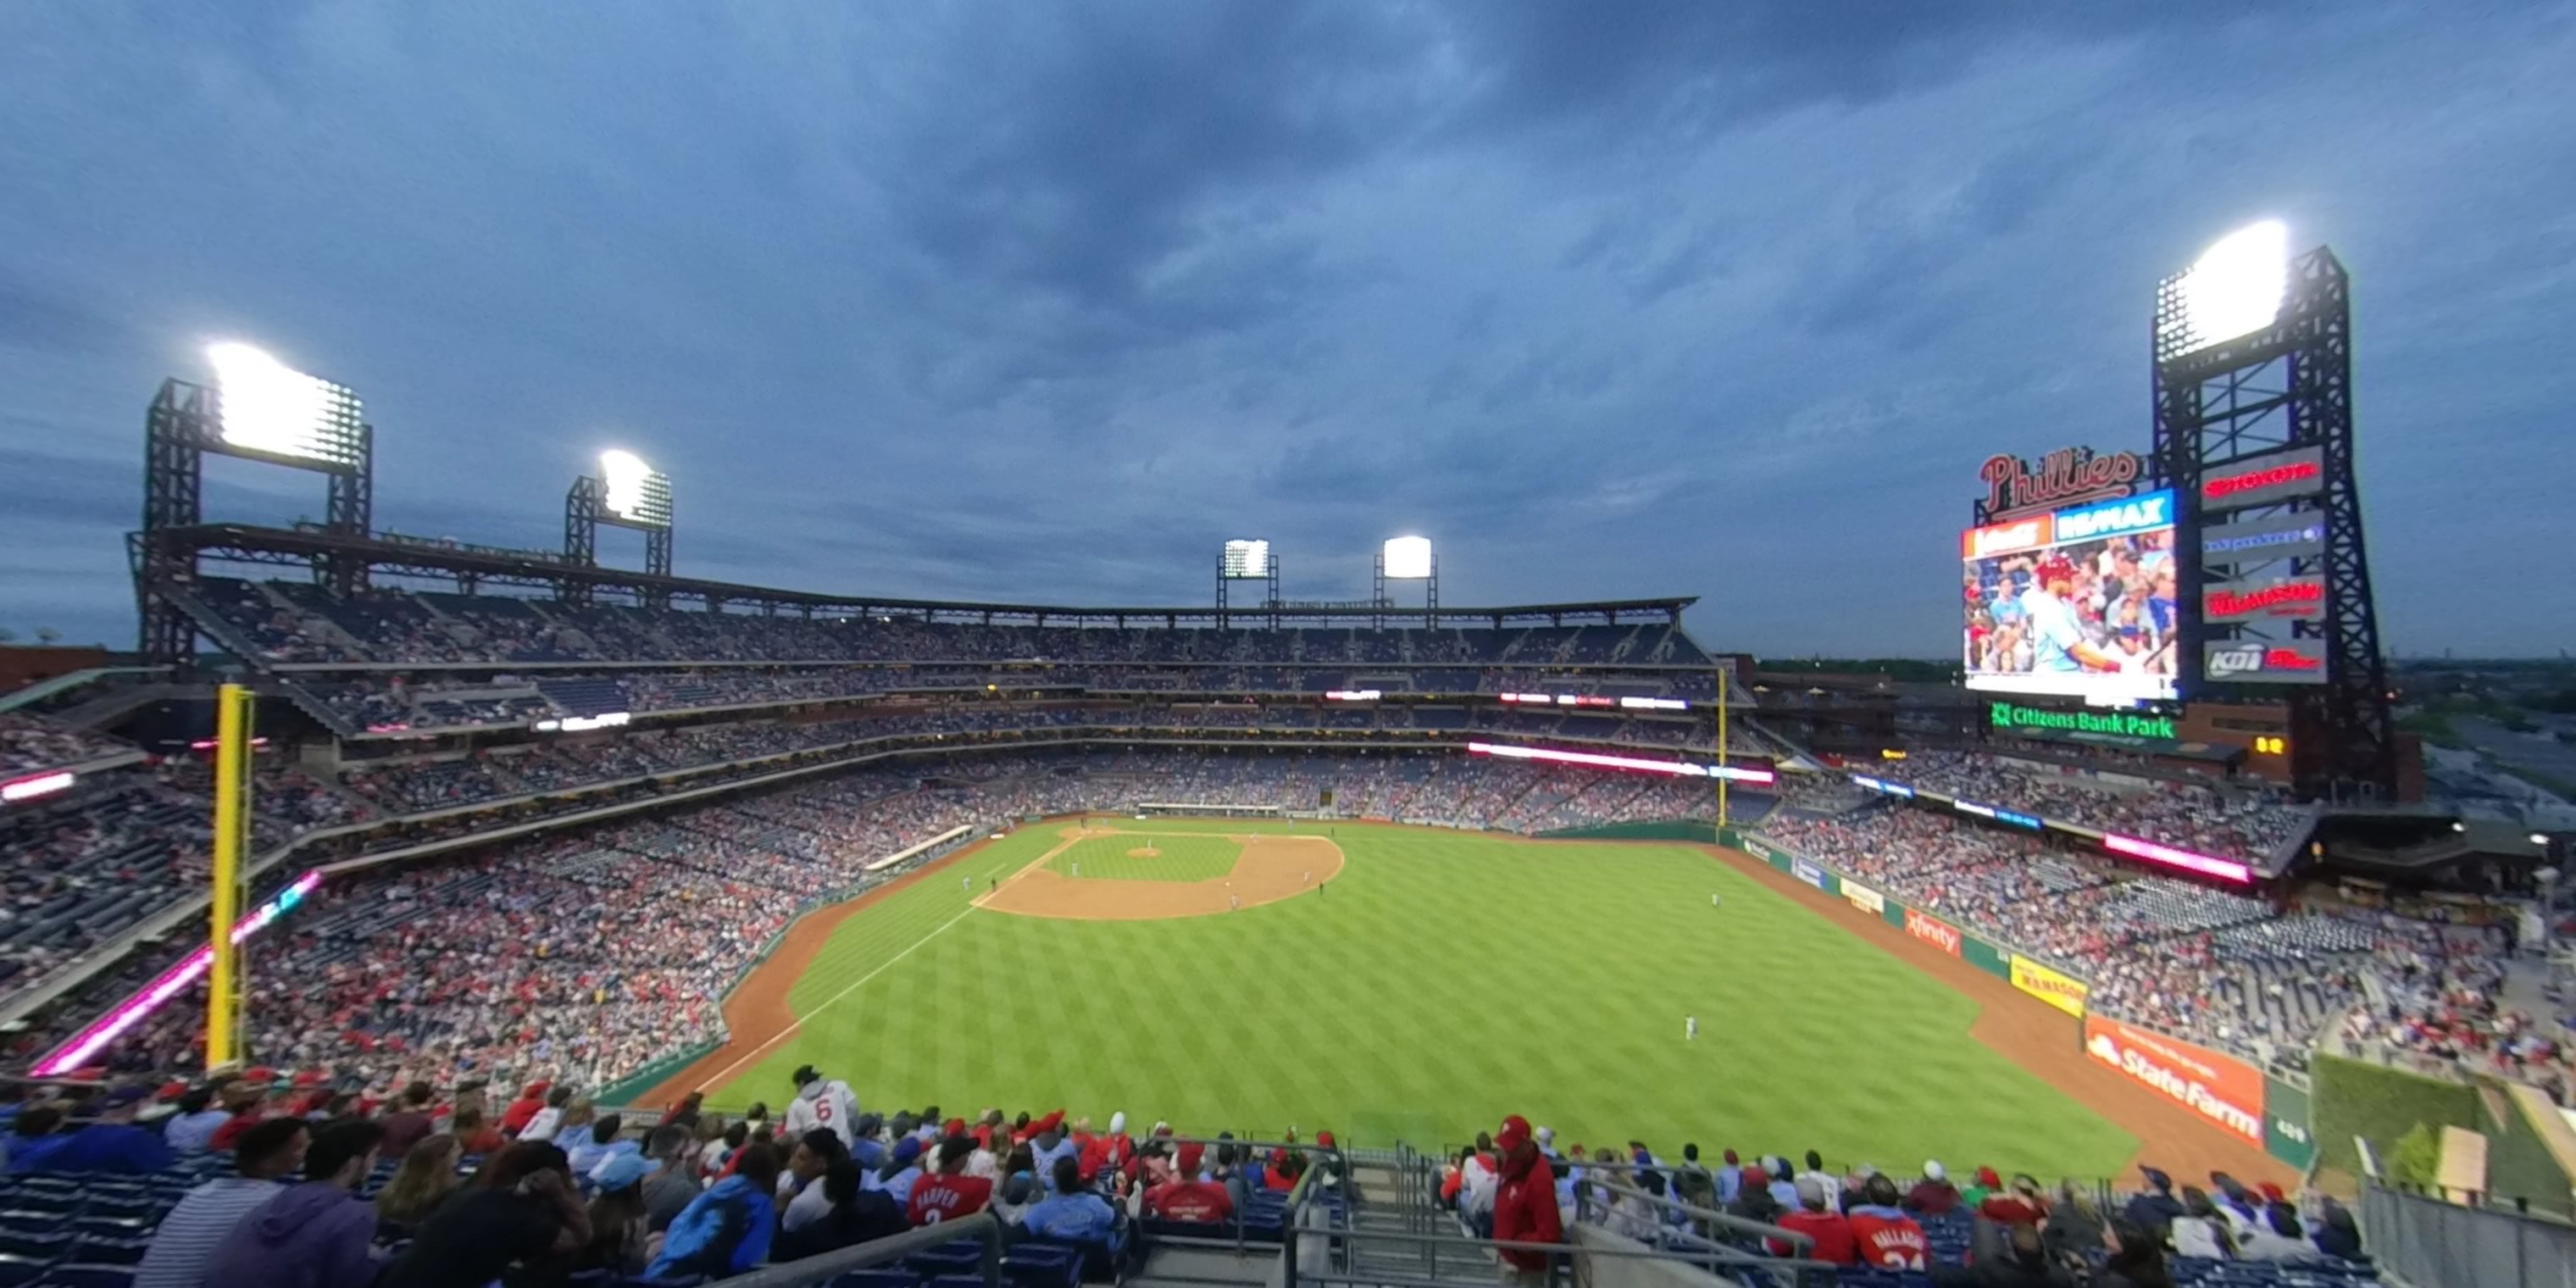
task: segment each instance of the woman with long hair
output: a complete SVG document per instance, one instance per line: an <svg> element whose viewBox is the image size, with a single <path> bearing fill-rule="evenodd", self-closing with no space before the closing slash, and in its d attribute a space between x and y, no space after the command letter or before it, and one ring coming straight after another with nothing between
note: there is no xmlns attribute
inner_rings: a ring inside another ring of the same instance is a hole
<svg viewBox="0 0 2576 1288"><path fill-rule="evenodd" d="M440 1132L421 1139L405 1154L399 1169L376 1198L380 1240L391 1242L410 1237L430 1215L463 1182L456 1169L463 1152L458 1137Z"/></svg>

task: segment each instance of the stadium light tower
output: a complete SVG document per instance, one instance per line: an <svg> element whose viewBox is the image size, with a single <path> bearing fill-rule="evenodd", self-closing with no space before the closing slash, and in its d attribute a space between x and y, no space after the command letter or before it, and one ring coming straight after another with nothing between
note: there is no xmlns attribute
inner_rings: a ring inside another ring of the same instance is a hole
<svg viewBox="0 0 2576 1288"><path fill-rule="evenodd" d="M140 650L151 665L178 665L193 661L196 626L167 592L193 583L197 570L194 552L166 534L202 525L203 456L210 453L323 474L329 487L324 532L336 542L370 535L372 524L372 432L355 391L294 369L261 348L227 340L208 345L204 352L213 379L204 383L165 378L147 413L145 491L141 529L128 538L141 624ZM346 596L367 586L367 566L362 552L334 549L315 556L316 570L335 593Z"/></svg>
<svg viewBox="0 0 2576 1288"><path fill-rule="evenodd" d="M1426 588L1424 625L1436 624L1438 604L1438 561L1429 539L1421 536L1400 536L1385 540L1376 559L1374 583L1374 603L1382 623L1387 609L1394 607L1387 588L1390 581L1422 581Z"/></svg>
<svg viewBox="0 0 2576 1288"><path fill-rule="evenodd" d="M656 471L634 453L616 448L600 453L597 473L577 476L566 496L564 557L568 563L584 567L596 566L597 527L604 524L642 531L646 538L646 573L666 577L672 575L672 488L668 477Z"/></svg>
<svg viewBox="0 0 2576 1288"><path fill-rule="evenodd" d="M1261 539L1234 539L1224 542L1218 560L1216 590L1219 629L1224 629L1228 622L1230 584L1236 581L1259 581L1265 584L1264 604L1272 630L1280 625L1278 610L1281 602L1278 566L1269 542Z"/></svg>
<svg viewBox="0 0 2576 1288"><path fill-rule="evenodd" d="M2176 500L2177 686L2188 700L2279 701L2291 717L2291 779L2304 797L2393 796L2400 785L2399 756L2366 556L2358 490L2351 368L2352 322L2348 273L2328 247L2292 255L2287 227L2270 219L2230 233L2159 286L2151 326L2154 469Z"/></svg>

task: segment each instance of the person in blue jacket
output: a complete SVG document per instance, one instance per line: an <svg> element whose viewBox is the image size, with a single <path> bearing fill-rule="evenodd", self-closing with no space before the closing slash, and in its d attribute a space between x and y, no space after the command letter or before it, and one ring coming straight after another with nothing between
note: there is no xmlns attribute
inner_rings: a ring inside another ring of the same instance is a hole
<svg viewBox="0 0 2576 1288"><path fill-rule="evenodd" d="M696 1274L717 1278L742 1273L764 1262L778 1221L774 1196L781 1165L777 1149L766 1143L746 1144L732 1174L692 1201L671 1224L660 1253L646 1269L646 1278L657 1278Z"/></svg>
<svg viewBox="0 0 2576 1288"><path fill-rule="evenodd" d="M153 1094L149 1088L128 1085L106 1094L103 1111L94 1123L62 1137L63 1142L33 1170L101 1172L135 1175L157 1173L170 1167L174 1154L159 1133L134 1125L138 1109Z"/></svg>

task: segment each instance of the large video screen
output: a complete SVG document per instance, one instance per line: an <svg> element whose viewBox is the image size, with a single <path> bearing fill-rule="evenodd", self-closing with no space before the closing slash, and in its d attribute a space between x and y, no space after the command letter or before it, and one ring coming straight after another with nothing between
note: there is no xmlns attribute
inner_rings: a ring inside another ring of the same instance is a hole
<svg viewBox="0 0 2576 1288"><path fill-rule="evenodd" d="M2175 698L2177 599L2172 493L2158 491L1967 530L1962 534L1964 659L1968 688L2077 697L2104 704Z"/></svg>

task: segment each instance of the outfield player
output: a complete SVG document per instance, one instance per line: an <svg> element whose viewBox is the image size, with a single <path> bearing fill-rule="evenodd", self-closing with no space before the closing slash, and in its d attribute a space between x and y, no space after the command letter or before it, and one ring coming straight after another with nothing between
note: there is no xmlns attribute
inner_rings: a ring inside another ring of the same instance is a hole
<svg viewBox="0 0 2576 1288"><path fill-rule="evenodd" d="M840 1138L845 1148L852 1144L858 1109L854 1094L844 1081L823 1078L810 1064L797 1068L792 1078L797 1090L785 1113L785 1138L793 1140L814 1129L828 1129Z"/></svg>
<svg viewBox="0 0 2576 1288"><path fill-rule="evenodd" d="M1686 1041L1695 1041L1699 1026L1695 1015L1686 1016L1685 1025L1685 1031Z"/></svg>

